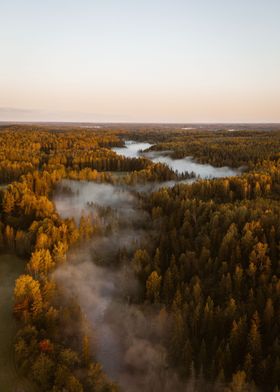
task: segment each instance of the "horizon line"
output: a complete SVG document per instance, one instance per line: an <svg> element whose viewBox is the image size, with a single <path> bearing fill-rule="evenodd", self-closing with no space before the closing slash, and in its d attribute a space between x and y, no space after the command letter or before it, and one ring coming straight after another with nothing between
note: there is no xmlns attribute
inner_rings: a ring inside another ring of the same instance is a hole
<svg viewBox="0 0 280 392"><path fill-rule="evenodd" d="M0 120L0 124L7 124L5 123L12 124L95 124L99 125L106 124L152 124L175 125L223 125L227 124L240 125L280 125L280 121L219 121L189 121L181 122L183 121L178 122L168 121L129 121L125 120L121 121L81 121L57 120L59 121L53 120L32 120L28 121L20 120L19 121L15 120Z"/></svg>

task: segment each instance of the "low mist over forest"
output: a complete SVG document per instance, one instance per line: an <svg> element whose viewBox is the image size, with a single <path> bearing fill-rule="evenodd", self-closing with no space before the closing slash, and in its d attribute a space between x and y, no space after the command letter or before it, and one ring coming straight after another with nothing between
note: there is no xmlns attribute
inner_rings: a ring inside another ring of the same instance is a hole
<svg viewBox="0 0 280 392"><path fill-rule="evenodd" d="M3 293L0 313L2 321L0 343L1 356L0 391L45 392L196 392L278 392L280 387L279 297L280 293L280 129L277 125L135 124L45 124L2 124L0 128L0 287Z"/></svg>

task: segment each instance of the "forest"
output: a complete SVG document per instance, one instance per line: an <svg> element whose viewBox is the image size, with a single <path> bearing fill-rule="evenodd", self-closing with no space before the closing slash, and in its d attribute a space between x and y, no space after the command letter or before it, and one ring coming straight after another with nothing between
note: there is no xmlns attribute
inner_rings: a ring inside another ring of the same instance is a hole
<svg viewBox="0 0 280 392"><path fill-rule="evenodd" d="M16 329L12 342L13 365L18 378L24 381L21 387L24 392L129 392L150 391L277 392L280 388L280 129L238 129L232 133L224 129L207 129L185 130L178 127L103 126L99 129L47 124L43 125L1 125L0 133L0 263L8 263L7 253L22 265L23 272L19 273L10 294L12 301L11 310ZM164 160L158 160L161 154L173 161L191 162L215 168L231 168L234 176L202 176L191 170L176 170ZM129 156L118 154L119 149L128 148L127 141L150 144L149 148ZM5 275L0 278L0 287L5 285Z"/></svg>

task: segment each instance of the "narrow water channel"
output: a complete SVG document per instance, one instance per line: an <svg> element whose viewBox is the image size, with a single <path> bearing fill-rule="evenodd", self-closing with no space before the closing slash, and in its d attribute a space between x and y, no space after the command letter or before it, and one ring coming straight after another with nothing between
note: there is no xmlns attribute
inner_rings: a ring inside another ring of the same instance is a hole
<svg viewBox="0 0 280 392"><path fill-rule="evenodd" d="M227 167L215 167L209 164L201 164L194 161L191 157L187 157L180 159L173 159L167 155L157 151L144 152L148 149L153 145L149 143L137 142L130 140L125 142L125 147L117 147L112 149L118 154L128 157L136 157L145 156L154 162L159 162L167 164L170 168L179 173L190 172L188 173L194 172L196 176L204 179L209 178L216 178L233 176L238 175L241 173L240 169L236 169Z"/></svg>
<svg viewBox="0 0 280 392"><path fill-rule="evenodd" d="M94 236L90 243L69 254L69 263L55 271L55 278L64 288L68 294L76 299L90 324L94 338L93 349L104 370L112 380L117 382L124 392L155 392L186 391L188 387L180 382L176 373L168 367L167 354L163 344L165 331L164 321L158 322L162 316L157 307L138 304L137 299L141 292L131 264L133 253L152 234L149 219L140 208L137 196L128 188L115 185L83 181L63 180L58 186L54 194L53 200L60 215L65 218L73 217L78 223L82 215L92 214L92 219L111 229L105 234ZM194 171L202 177L212 177L233 175L234 170L198 164L189 159L173 160L169 157L156 155L152 160L165 162L175 170ZM131 141L126 143L126 147L113 149L118 153L130 157L141 157L141 151L150 147L150 143L136 143ZM119 264L118 256L122 251L126 256L126 262ZM100 216L100 207L110 209L108 214Z"/></svg>

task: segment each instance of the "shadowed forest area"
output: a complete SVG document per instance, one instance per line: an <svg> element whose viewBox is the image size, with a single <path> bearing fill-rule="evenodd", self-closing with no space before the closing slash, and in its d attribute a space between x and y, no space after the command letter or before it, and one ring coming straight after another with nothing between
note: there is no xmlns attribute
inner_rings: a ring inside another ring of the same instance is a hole
<svg viewBox="0 0 280 392"><path fill-rule="evenodd" d="M43 124L39 125L2 125L0 129L0 254L1 324L0 345L3 349L1 355L0 390L14 391L15 379L21 391L72 392L150 391L277 392L280 388L280 263L280 130L239 127L230 130L225 127L188 129L177 126L134 125L87 128L76 125Z"/></svg>

